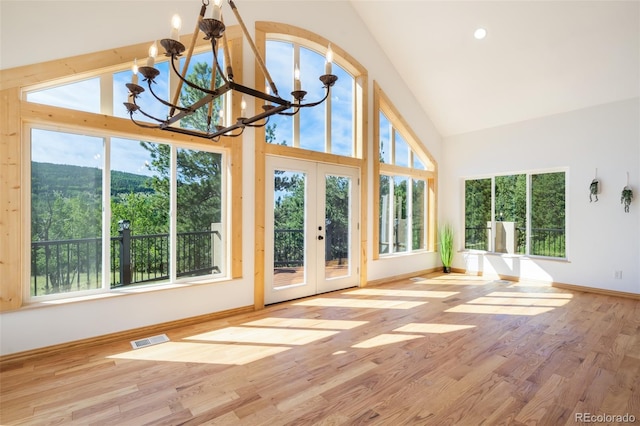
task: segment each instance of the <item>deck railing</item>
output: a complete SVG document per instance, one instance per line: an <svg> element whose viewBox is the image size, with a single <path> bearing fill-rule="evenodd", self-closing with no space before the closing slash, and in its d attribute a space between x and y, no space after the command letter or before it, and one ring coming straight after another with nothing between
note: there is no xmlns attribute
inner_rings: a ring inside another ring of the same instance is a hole
<svg viewBox="0 0 640 426"><path fill-rule="evenodd" d="M41 290L45 293L55 293L100 288L102 284L102 238L86 238L51 241L39 241L31 243L31 280L32 296L40 295ZM148 282L155 282L169 279L169 234L131 235L130 230L122 230L119 235L110 237L110 284L112 288ZM220 272L219 252L220 231L213 229L209 231L185 232L177 234L177 277L202 275Z"/></svg>
<svg viewBox="0 0 640 426"><path fill-rule="evenodd" d="M566 257L566 243L565 230L561 228L532 228L530 242L530 254L535 255L553 257ZM492 239L492 231L491 227L467 227L465 230L465 248L469 249L484 250L490 250L490 243ZM526 228L518 226L517 230L516 253L524 254L526 251Z"/></svg>

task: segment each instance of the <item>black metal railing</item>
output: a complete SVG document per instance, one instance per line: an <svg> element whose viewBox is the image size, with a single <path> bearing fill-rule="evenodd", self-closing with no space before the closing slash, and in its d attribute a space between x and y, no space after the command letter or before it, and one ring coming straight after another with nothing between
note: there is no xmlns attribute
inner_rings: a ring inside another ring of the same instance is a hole
<svg viewBox="0 0 640 426"><path fill-rule="evenodd" d="M304 230L298 229L280 229L274 231L274 267L278 268L289 267L299 267L304 265Z"/></svg>
<svg viewBox="0 0 640 426"><path fill-rule="evenodd" d="M95 289L102 286L102 238L97 238L31 242L31 286L33 295ZM111 272L110 284L112 288L141 283L162 281L169 279L169 234L131 235L129 230L122 230L119 235L110 237L110 256ZM215 239L221 239L218 231L212 231L186 232L177 234L177 277L196 276L220 272L220 265L216 264L216 248Z"/></svg>
<svg viewBox="0 0 640 426"><path fill-rule="evenodd" d="M530 240L530 254L535 255L553 257L566 257L566 243L565 230L561 228L532 228ZM467 227L465 230L465 248L469 249L486 250L490 250L490 242L492 238L491 231L491 227ZM516 234L516 253L526 254L526 227L518 227Z"/></svg>

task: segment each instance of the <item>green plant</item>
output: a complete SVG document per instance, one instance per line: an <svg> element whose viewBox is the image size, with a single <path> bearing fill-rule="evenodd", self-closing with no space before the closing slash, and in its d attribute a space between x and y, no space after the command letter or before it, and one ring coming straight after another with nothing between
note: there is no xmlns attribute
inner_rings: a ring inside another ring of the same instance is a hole
<svg viewBox="0 0 640 426"><path fill-rule="evenodd" d="M623 190L622 191L621 197L621 201L624 205L624 211L628 213L629 211L629 206L630 206L633 195L631 188L629 186L625 186Z"/></svg>
<svg viewBox="0 0 640 426"><path fill-rule="evenodd" d="M450 272L451 267L454 253L454 235L453 228L449 225L444 225L439 228L440 251L440 255L444 270L444 272Z"/></svg>

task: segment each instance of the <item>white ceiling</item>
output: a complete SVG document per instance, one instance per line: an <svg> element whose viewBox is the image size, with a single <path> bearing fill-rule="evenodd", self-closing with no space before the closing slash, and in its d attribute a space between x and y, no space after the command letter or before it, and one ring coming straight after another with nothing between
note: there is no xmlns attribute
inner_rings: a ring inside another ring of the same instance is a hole
<svg viewBox="0 0 640 426"><path fill-rule="evenodd" d="M407 0L382 1L350 0L353 6L442 135L447 136L640 96L640 1L445 1ZM474 40L473 33L477 27L484 27L489 32L485 40Z"/></svg>

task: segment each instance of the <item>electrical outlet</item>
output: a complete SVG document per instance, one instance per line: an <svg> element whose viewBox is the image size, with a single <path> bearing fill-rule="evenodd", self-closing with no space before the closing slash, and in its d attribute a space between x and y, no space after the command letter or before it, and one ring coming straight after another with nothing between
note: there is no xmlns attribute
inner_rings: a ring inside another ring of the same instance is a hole
<svg viewBox="0 0 640 426"><path fill-rule="evenodd" d="M615 271L614 272L614 279L622 279L622 270L617 270Z"/></svg>

